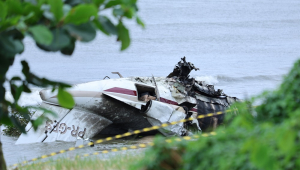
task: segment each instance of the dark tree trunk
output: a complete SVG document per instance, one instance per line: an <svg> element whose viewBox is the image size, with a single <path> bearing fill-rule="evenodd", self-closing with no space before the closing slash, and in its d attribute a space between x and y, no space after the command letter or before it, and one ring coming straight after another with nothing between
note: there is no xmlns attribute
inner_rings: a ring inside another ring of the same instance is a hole
<svg viewBox="0 0 300 170"><path fill-rule="evenodd" d="M0 141L0 170L6 170L6 163L4 157L4 155L2 149L2 144Z"/></svg>

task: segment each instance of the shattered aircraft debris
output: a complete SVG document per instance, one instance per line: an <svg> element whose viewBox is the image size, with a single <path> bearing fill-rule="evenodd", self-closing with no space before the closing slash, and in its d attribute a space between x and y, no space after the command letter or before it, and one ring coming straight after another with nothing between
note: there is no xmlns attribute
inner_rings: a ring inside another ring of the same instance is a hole
<svg viewBox="0 0 300 170"><path fill-rule="evenodd" d="M92 138L96 135L115 135L148 127L192 117L196 118L199 115L224 111L229 105L238 100L237 98L228 96L220 89L215 90L213 85L208 85L201 81L197 81L193 78L189 78L189 73L193 70L200 70L191 63L186 61L184 56L175 67L173 71L165 78L153 77L139 77L123 78L120 73L116 72L121 78L115 79L107 79L75 85L68 90L74 98L75 102L75 106L71 109L62 108L58 103L57 92L52 92L51 89L45 89L39 92L43 101L41 107L51 110L57 113L57 117L50 116L48 121L35 132L30 122L26 127L27 134L22 134L15 144L42 142L65 141L75 141L78 139L88 139ZM211 117L173 125L159 129L156 131L144 132L144 135L160 133L166 136L180 136L191 135L223 122L224 114ZM32 118L35 119L45 113L40 110L35 113Z"/></svg>

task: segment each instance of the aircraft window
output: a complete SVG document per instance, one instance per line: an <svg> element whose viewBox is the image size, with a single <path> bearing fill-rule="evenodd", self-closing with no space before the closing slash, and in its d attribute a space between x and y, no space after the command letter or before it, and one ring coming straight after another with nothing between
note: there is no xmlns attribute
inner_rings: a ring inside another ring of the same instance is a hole
<svg viewBox="0 0 300 170"><path fill-rule="evenodd" d="M146 102L150 100L156 100L156 96L155 89L156 88L148 86L139 84L135 84L136 86L138 96L138 100L140 101L144 101Z"/></svg>

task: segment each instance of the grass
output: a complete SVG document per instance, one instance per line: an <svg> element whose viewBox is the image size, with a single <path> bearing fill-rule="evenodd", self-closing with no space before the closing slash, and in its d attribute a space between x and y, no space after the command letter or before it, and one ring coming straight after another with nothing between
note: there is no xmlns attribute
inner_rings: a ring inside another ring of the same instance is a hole
<svg viewBox="0 0 300 170"><path fill-rule="evenodd" d="M61 158L54 160L50 160L43 162L39 162L20 167L18 167L18 170L57 170L55 169L64 170L83 170L81 169L90 170L98 169L105 170L125 170L130 168L130 165L140 160L144 157L143 153L135 153L134 155L132 154L124 154L115 156L105 160L104 158L94 156L90 157L77 157L73 159L65 158Z"/></svg>

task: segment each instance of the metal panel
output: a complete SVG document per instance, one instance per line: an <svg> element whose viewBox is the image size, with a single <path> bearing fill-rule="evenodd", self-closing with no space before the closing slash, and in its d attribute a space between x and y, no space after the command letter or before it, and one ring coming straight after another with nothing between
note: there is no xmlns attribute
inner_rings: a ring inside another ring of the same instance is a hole
<svg viewBox="0 0 300 170"><path fill-rule="evenodd" d="M40 107L53 111L58 116L53 116L48 114L46 115L49 119L49 120L40 126L35 132L33 128L32 129L32 124L30 123L26 126L27 134L21 134L17 141L16 140L16 144L22 144L31 143L42 142L46 137L45 130L48 129L47 131L51 131L53 129L49 129L48 125L46 125L50 122L54 122L54 121L58 122L71 110L60 107L44 103L42 103ZM45 113L42 111L38 111L33 115L33 119L37 119L36 118Z"/></svg>
<svg viewBox="0 0 300 170"><path fill-rule="evenodd" d="M127 104L136 108L140 110L142 105L146 105L146 103L145 102L141 102L137 101L137 98L136 100L137 97L134 97L135 101L133 99L129 98L130 96L122 94L119 94L111 92L104 92L102 93L108 96L118 100Z"/></svg>
<svg viewBox="0 0 300 170"><path fill-rule="evenodd" d="M163 123L169 123L173 121L178 121L185 118L186 114L183 112L175 109L169 105L167 104L151 100L152 103L148 112L144 113L147 115L147 119L151 125L152 124L154 126L158 126L162 124ZM175 135L180 136L188 131L183 127L183 123L179 123L179 124L172 125L158 129L160 132L166 136L173 136Z"/></svg>
<svg viewBox="0 0 300 170"><path fill-rule="evenodd" d="M84 110L80 110L76 108L74 108L71 112L58 123L56 124L52 124L52 127L56 126L52 132L47 134L48 135L44 142L63 141L76 141L77 137L84 138L91 138L93 137L97 134L103 129L112 123L111 121L103 117Z"/></svg>

